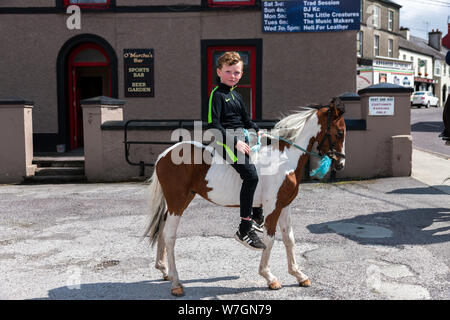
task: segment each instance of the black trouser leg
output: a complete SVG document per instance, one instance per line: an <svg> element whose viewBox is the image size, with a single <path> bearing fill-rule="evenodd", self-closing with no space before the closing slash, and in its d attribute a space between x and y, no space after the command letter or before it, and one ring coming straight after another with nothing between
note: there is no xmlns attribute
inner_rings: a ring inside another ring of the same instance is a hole
<svg viewBox="0 0 450 320"><path fill-rule="evenodd" d="M252 207L254 195L258 182L258 177L257 173L256 168L249 160L247 154L245 163L235 163L231 165L240 175L243 181L240 192L240 218L251 218L252 214ZM249 230L251 227L251 221L242 220L240 228L243 228Z"/></svg>
<svg viewBox="0 0 450 320"><path fill-rule="evenodd" d="M263 209L260 207L253 207L252 210L253 215L252 213L252 215L253 219L258 220L259 220L259 221L263 219Z"/></svg>

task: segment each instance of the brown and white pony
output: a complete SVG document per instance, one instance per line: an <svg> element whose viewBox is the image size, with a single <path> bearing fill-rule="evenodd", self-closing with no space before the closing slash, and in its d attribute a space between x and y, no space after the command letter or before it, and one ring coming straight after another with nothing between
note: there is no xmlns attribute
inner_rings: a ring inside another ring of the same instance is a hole
<svg viewBox="0 0 450 320"><path fill-rule="evenodd" d="M203 160L201 164L183 163L173 163L171 155L174 151L178 155L189 147L193 158L196 151L204 152L207 148L203 145L192 140L178 143L164 151L157 160L149 188L150 212L150 221L145 233L150 239L152 246L157 242L157 251L155 267L161 271L165 280L171 280L171 293L176 296L184 295L184 289L179 279L175 263L174 249L178 224L183 213L196 194L217 205L232 207L239 207L239 195L242 181L238 173L230 165L224 165L220 155L212 155L212 161L208 164ZM251 157L258 171L259 181L254 198L253 207L262 207L266 217L264 224L265 231L263 238L266 248L263 252L258 273L265 278L270 289L278 289L282 286L269 269L269 257L274 241L277 223L280 228L287 253L289 274L295 276L300 286L310 286L311 282L307 276L299 270L294 253L294 237L291 225L289 205L297 196L305 165L310 157L309 153L305 152L286 142L280 141L263 147ZM339 99L334 98L329 105L303 109L280 120L271 132L271 136L280 136L307 150L321 154L328 154L333 160L334 170L343 169L345 162L345 122L342 116L344 108ZM310 161L311 169L319 161ZM165 264L167 254L168 268Z"/></svg>

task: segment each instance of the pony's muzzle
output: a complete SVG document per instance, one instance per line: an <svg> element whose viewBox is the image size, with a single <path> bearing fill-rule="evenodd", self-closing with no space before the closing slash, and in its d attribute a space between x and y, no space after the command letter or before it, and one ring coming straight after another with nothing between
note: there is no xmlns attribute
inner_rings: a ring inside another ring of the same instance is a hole
<svg viewBox="0 0 450 320"><path fill-rule="evenodd" d="M330 151L328 155L333 161L333 166L334 170L339 171L341 171L345 166L345 154L337 152L338 151Z"/></svg>

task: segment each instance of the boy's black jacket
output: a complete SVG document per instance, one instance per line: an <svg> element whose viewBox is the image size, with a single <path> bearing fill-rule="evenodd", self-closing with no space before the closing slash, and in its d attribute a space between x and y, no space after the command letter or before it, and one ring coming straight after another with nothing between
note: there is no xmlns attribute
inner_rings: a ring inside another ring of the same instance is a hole
<svg viewBox="0 0 450 320"><path fill-rule="evenodd" d="M222 132L223 143L233 141L234 145L228 147L234 147L237 142L237 136L228 134L226 133L226 129L237 129L242 128L249 129L253 129L257 132L259 131L259 127L251 120L245 109L245 104L241 95L232 88L222 83L219 84L219 85L211 94L208 112L208 122L210 128L216 128Z"/></svg>

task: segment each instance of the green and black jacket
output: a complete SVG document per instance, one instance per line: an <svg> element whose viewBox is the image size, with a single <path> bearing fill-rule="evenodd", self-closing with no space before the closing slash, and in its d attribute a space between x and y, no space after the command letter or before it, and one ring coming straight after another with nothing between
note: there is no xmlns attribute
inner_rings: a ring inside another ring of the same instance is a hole
<svg viewBox="0 0 450 320"><path fill-rule="evenodd" d="M209 127L218 129L222 134L222 143L218 142L218 144L223 146L235 163L235 155L230 154L234 149L238 139L237 135L232 135L226 132L226 129L253 129L257 132L261 129L251 120L245 108L245 104L240 94L233 90L237 87L230 87L222 83L220 83L211 93L209 100L208 121ZM228 141L233 141L233 145L223 145Z"/></svg>

